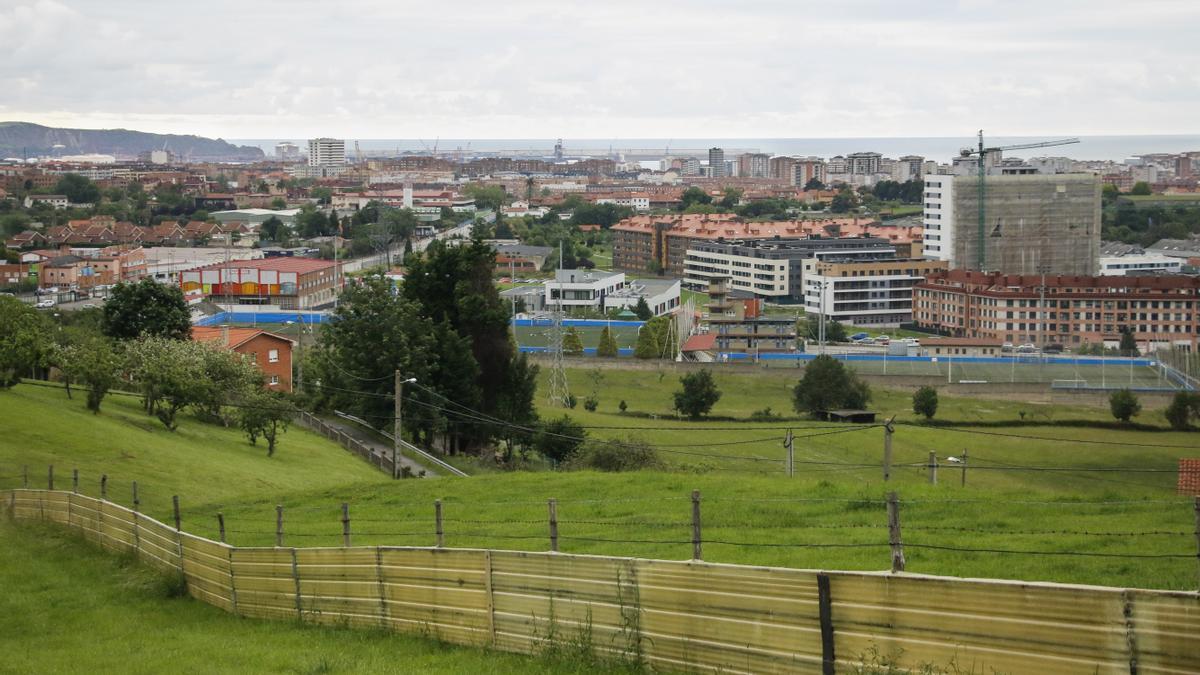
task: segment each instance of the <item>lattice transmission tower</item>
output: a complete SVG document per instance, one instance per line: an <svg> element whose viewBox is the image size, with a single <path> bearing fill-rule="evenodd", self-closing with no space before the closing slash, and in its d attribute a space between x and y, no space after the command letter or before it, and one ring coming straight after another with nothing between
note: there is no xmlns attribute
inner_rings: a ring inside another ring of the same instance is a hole
<svg viewBox="0 0 1200 675"><path fill-rule="evenodd" d="M562 304L563 286L556 276L557 292L555 307L552 313L552 320L548 340L548 346L551 356L551 362L549 396L550 405L564 408L568 407L569 392L565 369L563 349L563 315ZM562 243L560 242L559 270L562 270Z"/></svg>

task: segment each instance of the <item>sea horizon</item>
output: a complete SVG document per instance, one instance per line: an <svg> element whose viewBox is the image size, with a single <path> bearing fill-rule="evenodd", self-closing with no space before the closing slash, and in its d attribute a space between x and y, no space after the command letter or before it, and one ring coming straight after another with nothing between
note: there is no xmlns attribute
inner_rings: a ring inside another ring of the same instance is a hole
<svg viewBox="0 0 1200 675"><path fill-rule="evenodd" d="M946 163L959 154L959 149L977 146L977 137L946 136L937 137L753 138L702 138L680 139L650 138L563 138L564 157L582 153L594 154L598 151L626 154L630 151L662 150L662 156L704 155L697 158L707 160L707 147L721 147L726 153L761 152L777 155L817 156L825 158L857 152L877 152L892 158L913 154ZM1200 151L1199 134L1077 136L1080 143L1014 151L1010 155L1020 157L1063 156L1082 161L1119 161L1139 155L1180 153ZM377 154L385 152L390 154L430 152L435 146L439 153L513 153L528 156L552 156L557 138L521 139L380 139L347 137L345 141L348 155L355 153L355 142L364 153ZM1057 141L1062 136L984 136L988 147ZM294 138L269 139L225 139L230 143L260 147L269 156L277 143L288 141L304 146L308 139Z"/></svg>

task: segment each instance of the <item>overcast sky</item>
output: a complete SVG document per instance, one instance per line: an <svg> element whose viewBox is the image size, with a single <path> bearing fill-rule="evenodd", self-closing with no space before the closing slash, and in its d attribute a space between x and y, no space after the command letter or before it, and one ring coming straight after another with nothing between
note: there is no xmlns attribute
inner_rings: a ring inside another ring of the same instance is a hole
<svg viewBox="0 0 1200 675"><path fill-rule="evenodd" d="M1200 119L1200 0L879 0L837 2L704 0L419 2L357 0L269 1L0 0L0 118L61 126L112 127L235 138L302 138L320 135L355 138L735 138L906 136L969 136L980 127L1000 136L1195 133Z"/></svg>

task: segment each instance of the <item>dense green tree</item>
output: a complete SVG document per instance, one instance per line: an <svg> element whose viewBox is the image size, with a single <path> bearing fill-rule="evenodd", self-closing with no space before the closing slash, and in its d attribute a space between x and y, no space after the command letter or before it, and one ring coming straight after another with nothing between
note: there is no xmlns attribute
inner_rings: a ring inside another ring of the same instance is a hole
<svg viewBox="0 0 1200 675"><path fill-rule="evenodd" d="M52 344L48 337L49 331L48 321L32 307L10 296L0 296L0 388L7 388L17 383L23 375L32 374L32 370L44 363L52 348Z"/></svg>
<svg viewBox="0 0 1200 675"><path fill-rule="evenodd" d="M72 204L94 204L100 202L102 196L100 190L93 181L81 175L68 173L62 176L55 185L55 193L65 195Z"/></svg>
<svg viewBox="0 0 1200 675"><path fill-rule="evenodd" d="M605 326L601 332L597 349L597 356L604 358L613 358L619 356L619 350L618 345L609 327Z"/></svg>
<svg viewBox="0 0 1200 675"><path fill-rule="evenodd" d="M105 335L120 340L132 339L145 335L158 336L182 340L189 339L191 327L190 314L180 288L174 285L160 284L149 278L145 278L136 283L119 283L113 289L108 300L103 307L102 329Z"/></svg>
<svg viewBox="0 0 1200 675"><path fill-rule="evenodd" d="M510 199L503 186L497 185L468 184L463 188L463 192L474 199L477 208L499 212L500 208L508 204Z"/></svg>
<svg viewBox="0 0 1200 675"><path fill-rule="evenodd" d="M626 218L632 216L635 212L632 208L613 204L602 204L584 203L575 208L568 223L575 226L584 225L600 225L603 229L607 229Z"/></svg>
<svg viewBox="0 0 1200 675"><path fill-rule="evenodd" d="M793 390L793 407L798 412L814 413L821 410L849 408L854 409L862 409L870 402L870 387L841 362L828 355L820 355L809 362L805 367L803 376Z"/></svg>
<svg viewBox="0 0 1200 675"><path fill-rule="evenodd" d="M691 205L698 204L706 205L712 203L712 198L704 189L694 186L688 188L682 193L679 208L680 211L686 211Z"/></svg>
<svg viewBox="0 0 1200 675"><path fill-rule="evenodd" d="M816 190L825 190L825 184L821 181L815 177L810 179L804 184L803 188L805 191Z"/></svg>
<svg viewBox="0 0 1200 675"><path fill-rule="evenodd" d="M504 459L507 464L513 460L514 448L528 446L533 441L533 433L529 430L537 427L538 417L533 401L536 395L539 367L529 363L526 354L520 353L512 361L505 375L504 394L498 401L497 416L509 423L498 430L506 442Z"/></svg>
<svg viewBox="0 0 1200 675"><path fill-rule="evenodd" d="M708 413L722 396L709 370L701 370L687 374L680 378L682 389L675 392L673 398L675 410L692 419L697 419Z"/></svg>
<svg viewBox="0 0 1200 675"><path fill-rule="evenodd" d="M1121 334L1118 348L1122 356L1131 357L1136 357L1140 355L1135 336L1133 331L1123 327Z"/></svg>
<svg viewBox="0 0 1200 675"><path fill-rule="evenodd" d="M533 440L533 446L536 451L556 465L560 464L570 459L586 439L587 433L580 424L576 422L567 415L543 422Z"/></svg>
<svg viewBox="0 0 1200 675"><path fill-rule="evenodd" d="M857 206L857 198L851 190L843 189L836 194L831 200L830 209L831 213L846 213L853 209Z"/></svg>
<svg viewBox="0 0 1200 675"><path fill-rule="evenodd" d="M276 216L271 216L259 226L260 240L266 241L277 242L286 241L290 234L290 232L285 224Z"/></svg>
<svg viewBox="0 0 1200 675"><path fill-rule="evenodd" d="M256 445L257 439L261 436L267 443L267 456L272 458L276 449L279 436L284 433L297 413L295 406L288 397L278 392L270 392L260 388L245 391L239 399L236 418L238 426L247 436L252 445Z"/></svg>
<svg viewBox="0 0 1200 675"><path fill-rule="evenodd" d="M742 189L731 187L726 187L723 191L723 196L718 205L727 209L732 209L738 205L744 193Z"/></svg>
<svg viewBox="0 0 1200 675"><path fill-rule="evenodd" d="M638 300L633 311L639 320L644 321L648 321L654 317L654 313L649 306L644 296L638 298Z"/></svg>
<svg viewBox="0 0 1200 675"><path fill-rule="evenodd" d="M296 229L299 235L304 238L309 238L332 235L336 229L331 229L328 217L310 204L305 204L296 218Z"/></svg>
<svg viewBox="0 0 1200 675"><path fill-rule="evenodd" d="M580 335L574 326L568 326L564 332L562 340L562 346L563 354L567 356L579 356L583 354L584 349Z"/></svg>
<svg viewBox="0 0 1200 675"><path fill-rule="evenodd" d="M919 388L914 392L912 399L912 408L914 413L924 416L926 420L930 420L935 416L938 406L938 393L936 388L927 385Z"/></svg>
<svg viewBox="0 0 1200 675"><path fill-rule="evenodd" d="M652 359L673 358L678 350L678 338L674 331L673 320L670 316L656 317L645 323L639 331L634 356L640 359Z"/></svg>
<svg viewBox="0 0 1200 675"><path fill-rule="evenodd" d="M1144 181L1138 181L1132 187L1129 194L1135 196L1148 196L1152 194L1152 191L1148 183Z"/></svg>
<svg viewBox="0 0 1200 675"><path fill-rule="evenodd" d="M1173 397L1171 402L1165 410L1164 415L1172 428L1178 430L1186 430L1190 428L1192 420L1200 419L1200 393L1177 391Z"/></svg>
<svg viewBox="0 0 1200 675"><path fill-rule="evenodd" d="M1127 388L1123 388L1112 392L1109 397L1110 410L1114 418L1127 424L1131 418L1139 414L1141 410L1141 404L1136 394Z"/></svg>
<svg viewBox="0 0 1200 675"><path fill-rule="evenodd" d="M309 192L309 197L316 200L318 204L327 205L331 203L332 199L332 191L330 188L322 187L311 188Z"/></svg>
<svg viewBox="0 0 1200 675"><path fill-rule="evenodd" d="M94 413L99 412L103 400L111 388L117 384L122 366L122 359L112 343L103 337L95 334L85 333L83 338L66 345L58 347L55 360L62 373L66 382L77 382L87 390L86 407Z"/></svg>
<svg viewBox="0 0 1200 675"><path fill-rule="evenodd" d="M124 351L125 361L122 368L129 374L132 383L141 390L145 411L158 418L168 430L175 431L178 425L177 416L179 411L197 401L203 386L205 349L212 349L192 341L175 340L159 336L148 335L127 343Z"/></svg>

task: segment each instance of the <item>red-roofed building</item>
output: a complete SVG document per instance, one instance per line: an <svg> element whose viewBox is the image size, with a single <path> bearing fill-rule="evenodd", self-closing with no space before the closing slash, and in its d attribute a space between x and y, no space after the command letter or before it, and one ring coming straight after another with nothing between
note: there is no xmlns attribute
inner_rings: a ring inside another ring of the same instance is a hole
<svg viewBox="0 0 1200 675"><path fill-rule="evenodd" d="M264 385L268 390L288 392L292 392L292 341L284 337L258 329L225 327L203 327L197 326L192 328L191 336L194 341L212 343L250 358L264 372Z"/></svg>
<svg viewBox="0 0 1200 675"><path fill-rule="evenodd" d="M286 257L273 257L261 259L219 263L180 272L179 284L184 293L199 291L207 298L218 303L252 305L273 305L285 309L309 309L331 304L344 284L344 277L335 273L338 267L334 262L308 258Z"/></svg>

